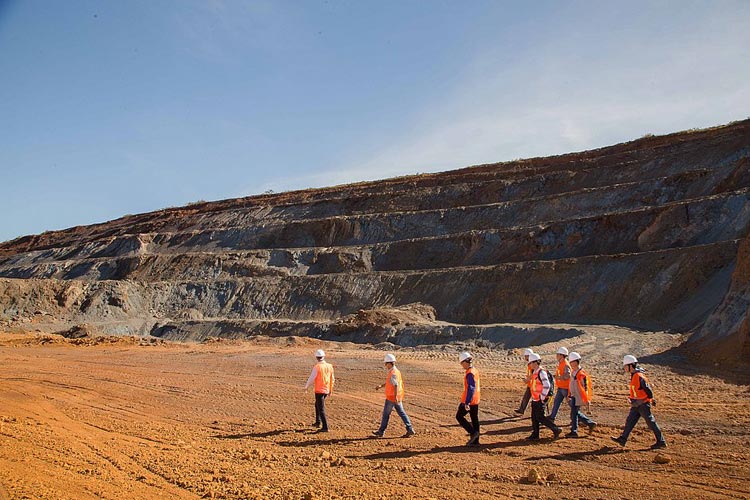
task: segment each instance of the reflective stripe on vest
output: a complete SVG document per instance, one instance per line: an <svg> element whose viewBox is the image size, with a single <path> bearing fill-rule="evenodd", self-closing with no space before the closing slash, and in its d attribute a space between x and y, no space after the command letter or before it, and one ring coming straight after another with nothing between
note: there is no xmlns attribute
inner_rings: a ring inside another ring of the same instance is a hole
<svg viewBox="0 0 750 500"><path fill-rule="evenodd" d="M541 377L540 372L544 369L540 367L537 372L533 373L530 385L531 396L534 401L538 401L542 399L541 396L543 392L544 388L543 384L540 377ZM548 379L548 383L550 383L550 387L551 389L551 384Z"/></svg>
<svg viewBox="0 0 750 500"><path fill-rule="evenodd" d="M640 389L641 383L641 377L647 385L648 383L647 377L640 372L635 372L631 378L629 387L631 400L643 400L646 402L650 402L651 400L648 396L644 390Z"/></svg>
<svg viewBox="0 0 750 500"><path fill-rule="evenodd" d="M480 400L480 387L479 374L476 368L472 367L466 370L464 378L464 389L461 400L463 402L465 402L468 391L468 385L467 376L470 372L473 375L475 383L475 391L469 405L475 405L479 404Z"/></svg>
<svg viewBox="0 0 750 500"><path fill-rule="evenodd" d="M402 378L400 371L394 366L387 374L385 385L385 391L386 399L393 402L399 402L403 401L404 389ZM394 375L396 377L398 384L398 389L391 384L391 380Z"/></svg>
<svg viewBox="0 0 750 500"><path fill-rule="evenodd" d="M322 394L328 394L331 392L333 384L333 366L325 361L317 364L317 374L314 383L314 387L315 393Z"/></svg>
<svg viewBox="0 0 750 500"><path fill-rule="evenodd" d="M558 389L569 389L570 379L564 380L561 377L564 375L566 366L570 370L570 365L567 359L563 359L558 365L556 374L558 378L555 381L556 385Z"/></svg>

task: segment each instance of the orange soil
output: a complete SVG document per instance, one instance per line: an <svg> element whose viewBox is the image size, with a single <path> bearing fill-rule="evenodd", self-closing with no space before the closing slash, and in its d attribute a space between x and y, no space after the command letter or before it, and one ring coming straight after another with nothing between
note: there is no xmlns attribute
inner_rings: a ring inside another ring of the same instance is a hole
<svg viewBox="0 0 750 500"><path fill-rule="evenodd" d="M647 450L654 438L641 421L624 451L610 441L626 417L626 378L611 368L588 367L596 379L597 397L593 415L600 425L593 435L577 440L553 439L547 429L540 444L527 444L530 422L511 413L522 391L523 362L519 353L483 350L476 354L482 375L482 446L477 449L463 447L466 436L453 420L463 379L454 348L404 349L396 352L406 385L406 407L418 436L402 440L403 425L394 411L385 439L368 439L379 420L384 395L373 387L383 382L382 351L346 344L324 343L303 339L265 339L249 342L143 345L128 339L78 345L60 339L31 334L0 334L0 499L189 498L514 498L746 498L750 495L748 454L750 411L749 387L728 383L707 375L683 375L662 366L647 367L660 403L654 412L669 442L669 464L654 463L657 453ZM312 351L322 345L336 369L337 386L327 406L332 429L329 434L313 434L313 396L302 389L312 365ZM541 482L530 485L525 478L533 467L540 473ZM557 422L567 423L567 411L563 410Z"/></svg>

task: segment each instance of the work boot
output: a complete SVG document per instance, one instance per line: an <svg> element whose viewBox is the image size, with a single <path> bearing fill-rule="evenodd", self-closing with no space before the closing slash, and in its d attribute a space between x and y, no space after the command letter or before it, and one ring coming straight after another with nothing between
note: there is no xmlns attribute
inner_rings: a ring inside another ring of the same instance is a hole
<svg viewBox="0 0 750 500"><path fill-rule="evenodd" d="M517 414L522 415L524 412L525 411L520 408L519 408L512 410Z"/></svg>
<svg viewBox="0 0 750 500"><path fill-rule="evenodd" d="M321 423L319 422L315 422L315 423L311 425L316 428L317 428L321 426Z"/></svg>
<svg viewBox="0 0 750 500"><path fill-rule="evenodd" d="M553 434L555 439L557 439L560 435L562 432L562 428L558 427L555 427L553 430Z"/></svg>
<svg viewBox="0 0 750 500"><path fill-rule="evenodd" d="M594 430L594 428L598 425L595 423L590 423L592 424L588 424L588 434L592 434Z"/></svg>
<svg viewBox="0 0 750 500"><path fill-rule="evenodd" d="M475 432L471 434L469 439L466 444L467 446L471 446L477 444L478 444L479 438L479 432Z"/></svg>
<svg viewBox="0 0 750 500"><path fill-rule="evenodd" d="M621 437L611 437L611 440L619 444L620 446L625 447L626 444L626 440Z"/></svg>
<svg viewBox="0 0 750 500"><path fill-rule="evenodd" d="M404 435L401 437L405 438L409 438L415 435L415 431L412 429L408 429Z"/></svg>
<svg viewBox="0 0 750 500"><path fill-rule="evenodd" d="M315 432L320 433L328 433L329 431L330 430L326 427L319 429Z"/></svg>
<svg viewBox="0 0 750 500"><path fill-rule="evenodd" d="M525 438L528 441L537 441L540 439L539 436L540 435L532 434Z"/></svg>
<svg viewBox="0 0 750 500"><path fill-rule="evenodd" d="M565 435L566 438L578 438L579 436L577 432L570 432Z"/></svg>
<svg viewBox="0 0 750 500"><path fill-rule="evenodd" d="M652 445L651 446L650 448L653 450L666 448L667 447L667 443L664 441L658 441Z"/></svg>
<svg viewBox="0 0 750 500"><path fill-rule="evenodd" d="M385 435L381 432L377 431L374 431L371 433L373 437L380 438L381 438Z"/></svg>

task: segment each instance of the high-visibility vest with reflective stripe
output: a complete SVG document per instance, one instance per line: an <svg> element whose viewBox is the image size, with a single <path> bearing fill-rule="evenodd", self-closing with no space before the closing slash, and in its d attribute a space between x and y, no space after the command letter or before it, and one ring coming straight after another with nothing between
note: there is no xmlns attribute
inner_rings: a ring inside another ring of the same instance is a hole
<svg viewBox="0 0 750 500"><path fill-rule="evenodd" d="M324 361L317 364L317 372L314 383L314 387L315 393L322 394L330 394L332 391L334 380L334 373L332 365Z"/></svg>
<svg viewBox="0 0 750 500"><path fill-rule="evenodd" d="M568 360L564 358L558 365L556 373L557 377L558 377L555 382L558 389L569 389L570 379L564 380L561 377L564 375L566 366L570 369L570 365Z"/></svg>
<svg viewBox="0 0 750 500"><path fill-rule="evenodd" d="M581 367L576 373L574 377L572 377L578 387L578 392L580 395L583 403L585 404L590 402L592 398L592 382L585 371ZM586 387L584 387L584 378L586 383Z"/></svg>
<svg viewBox="0 0 750 500"><path fill-rule="evenodd" d="M529 364L527 364L526 375L526 382L528 387L530 388L531 386L531 382L533 371Z"/></svg>
<svg viewBox="0 0 750 500"><path fill-rule="evenodd" d="M647 385L648 384L648 380L642 372L635 372L631 378L629 388L630 394L629 396L631 400L643 400L648 403L652 400L648 396L644 390L640 389L641 383L641 377Z"/></svg>
<svg viewBox="0 0 750 500"><path fill-rule="evenodd" d="M538 370L533 373L529 387L531 392L531 398L535 401L539 401L542 399L541 397L544 387L539 373L544 369L540 367ZM552 383L548 379L548 383Z"/></svg>
<svg viewBox="0 0 750 500"><path fill-rule="evenodd" d="M475 405L479 404L480 400L480 387L479 374L477 368L471 367L466 370L464 378L464 389L461 400L463 402L465 402L468 391L468 385L467 376L469 373L473 374L474 379L475 383L475 391L471 400L469 403L471 405Z"/></svg>
<svg viewBox="0 0 750 500"><path fill-rule="evenodd" d="M386 399L393 402L399 402L403 401L404 389L402 378L400 371L394 366L388 373L386 377L385 390ZM397 389L391 382L392 376L395 376L398 383Z"/></svg>

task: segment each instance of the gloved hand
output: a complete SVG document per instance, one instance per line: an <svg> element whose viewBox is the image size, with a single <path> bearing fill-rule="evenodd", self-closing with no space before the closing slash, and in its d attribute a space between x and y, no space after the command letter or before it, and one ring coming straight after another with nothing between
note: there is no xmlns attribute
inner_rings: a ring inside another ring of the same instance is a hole
<svg viewBox="0 0 750 500"><path fill-rule="evenodd" d="M466 411L470 411L470 405L466 404L465 403L464 408Z"/></svg>

